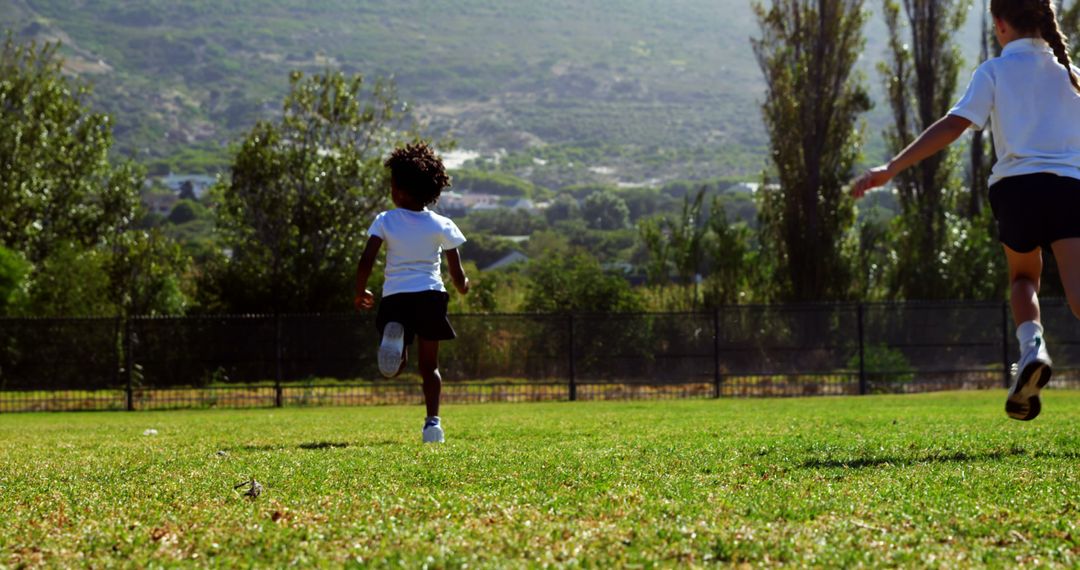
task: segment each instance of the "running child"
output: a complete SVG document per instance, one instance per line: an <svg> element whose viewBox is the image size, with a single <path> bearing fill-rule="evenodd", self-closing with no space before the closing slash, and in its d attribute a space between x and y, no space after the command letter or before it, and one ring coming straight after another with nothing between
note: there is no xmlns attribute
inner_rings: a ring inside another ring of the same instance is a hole
<svg viewBox="0 0 1080 570"><path fill-rule="evenodd" d="M1054 5L1050 0L992 0L990 8L996 39L1003 49L1001 56L984 62L974 73L964 96L953 108L888 163L868 171L856 181L853 193L858 198L871 188L883 185L902 171L948 146L968 128L983 129L989 120L998 160L991 172L989 197L1007 260L1011 285L1011 306L1021 351L1005 406L1008 416L1020 420L1033 420L1041 411L1039 392L1050 380L1052 363L1044 340L1038 298L1042 268L1042 248L1053 250L1073 315L1080 319L1080 76L1071 63L1065 38L1058 28Z"/></svg>
<svg viewBox="0 0 1080 570"><path fill-rule="evenodd" d="M467 240L452 220L426 209L438 200L442 190L451 184L440 157L425 143L421 142L396 149L384 163L391 173L391 197L396 208L377 215L368 232L369 238L357 268L355 306L362 311L375 306L375 296L366 287L379 250L384 242L387 247L385 281L375 323L382 338L378 353L379 368L383 375L394 378L406 367L408 347L417 337L420 369L427 413L422 433L424 443L444 442L444 433L439 415L439 407L442 381L438 368L439 341L455 339L456 335L447 316L448 295L440 271L441 254L445 252L451 278L456 289L464 295L469 289L469 281L464 273L457 248Z"/></svg>

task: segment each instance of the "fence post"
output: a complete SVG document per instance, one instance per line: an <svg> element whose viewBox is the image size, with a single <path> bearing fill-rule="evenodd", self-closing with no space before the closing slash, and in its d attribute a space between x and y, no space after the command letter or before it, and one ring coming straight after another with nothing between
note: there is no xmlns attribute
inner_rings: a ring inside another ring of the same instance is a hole
<svg viewBox="0 0 1080 570"><path fill-rule="evenodd" d="M576 401L577 397L576 372L575 367L575 361L574 322L574 314L568 314L568 357L569 371L568 396L570 401Z"/></svg>
<svg viewBox="0 0 1080 570"><path fill-rule="evenodd" d="M857 321L858 335L859 357L859 394L863 395L867 394L868 390L865 366L865 345L864 322L864 305L860 302L857 306Z"/></svg>
<svg viewBox="0 0 1080 570"><path fill-rule="evenodd" d="M282 321L280 313L275 310L275 407L281 408L283 406L282 369L283 365L282 361L283 357L282 336Z"/></svg>
<svg viewBox="0 0 1080 570"><path fill-rule="evenodd" d="M1002 316L1001 322L1002 342L1002 361L1003 385L1007 390L1010 385L1011 376L1010 372L1009 349L1008 343L1009 335L1009 302L1003 302L1001 314Z"/></svg>
<svg viewBox="0 0 1080 570"><path fill-rule="evenodd" d="M714 351L714 398L721 398L721 385L722 379L721 370L720 347L720 340L719 336L720 332L719 316L720 308L715 308L713 313Z"/></svg>
<svg viewBox="0 0 1080 570"><path fill-rule="evenodd" d="M127 411L134 411L133 378L134 357L133 353L134 345L130 316L125 316L124 318L124 362L126 390L126 405Z"/></svg>

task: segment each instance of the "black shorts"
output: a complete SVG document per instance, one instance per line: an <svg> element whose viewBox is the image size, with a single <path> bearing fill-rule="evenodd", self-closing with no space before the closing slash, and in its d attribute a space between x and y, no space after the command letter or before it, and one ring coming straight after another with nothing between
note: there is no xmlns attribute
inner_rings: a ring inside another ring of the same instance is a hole
<svg viewBox="0 0 1080 570"><path fill-rule="evenodd" d="M989 199L994 216L997 221L1000 241L1009 248L1019 253L1028 253L1040 247L1047 248L1056 241L1069 238L1080 238L1080 179L1044 173L1004 177L989 189Z"/></svg>
<svg viewBox="0 0 1080 570"><path fill-rule="evenodd" d="M447 316L449 296L446 292L436 291L401 293L382 298L379 304L376 320L376 326L381 337L384 328L388 322L397 322L403 324L405 331L404 345L411 345L415 334L427 340L440 341L457 338Z"/></svg>

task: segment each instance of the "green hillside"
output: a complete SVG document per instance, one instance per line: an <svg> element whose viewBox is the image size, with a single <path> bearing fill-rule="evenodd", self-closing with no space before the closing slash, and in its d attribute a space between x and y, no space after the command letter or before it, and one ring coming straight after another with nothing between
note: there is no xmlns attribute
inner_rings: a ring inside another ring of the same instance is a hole
<svg viewBox="0 0 1080 570"><path fill-rule="evenodd" d="M550 187L592 181L625 182L754 174L761 168L766 143L757 106L764 87L747 39L758 30L747 0L499 0L229 0L221 3L203 0L0 0L0 26L14 29L20 39L63 40L70 70L95 84L97 105L116 118L118 146L158 170L214 170L225 164L228 146L259 118L275 114L292 68L316 72L329 67L376 76L394 75L401 95L432 134L453 136L461 147L489 155L504 150L496 167ZM880 23L874 18L865 63L871 85L881 81L871 67L884 51ZM886 113L880 108L870 115L870 132L879 132ZM967 54L976 48L972 30L962 41Z"/></svg>

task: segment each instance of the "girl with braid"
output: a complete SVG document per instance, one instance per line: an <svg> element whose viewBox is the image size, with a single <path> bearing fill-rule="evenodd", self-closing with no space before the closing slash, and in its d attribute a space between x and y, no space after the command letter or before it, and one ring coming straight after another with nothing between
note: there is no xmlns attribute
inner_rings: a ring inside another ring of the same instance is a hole
<svg viewBox="0 0 1080 570"><path fill-rule="evenodd" d="M989 121L998 159L991 172L989 198L1008 263L1011 286L1011 306L1022 353L1015 368L1005 407L1008 416L1020 420L1033 420L1041 411L1039 392L1050 381L1052 364L1043 335L1038 298L1042 268L1042 248L1050 247L1056 259L1072 313L1080 319L1080 77L1070 61L1068 47L1058 25L1052 0L990 0L996 38L1003 49L1001 55L978 66L961 101L887 164L871 169L855 182L853 193L857 199L869 189L883 185L909 167L945 148L968 128L983 129Z"/></svg>

